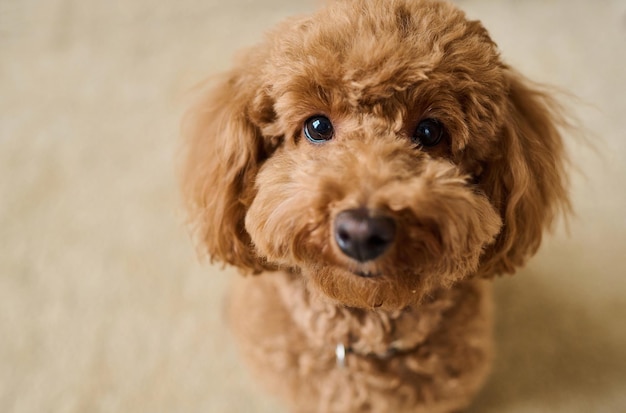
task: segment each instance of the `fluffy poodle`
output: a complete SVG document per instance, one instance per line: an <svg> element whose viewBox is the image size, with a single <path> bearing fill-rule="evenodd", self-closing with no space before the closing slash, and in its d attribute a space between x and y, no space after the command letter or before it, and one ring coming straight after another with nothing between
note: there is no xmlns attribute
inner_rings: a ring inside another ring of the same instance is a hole
<svg viewBox="0 0 626 413"><path fill-rule="evenodd" d="M269 33L263 42L243 53L233 69L204 92L185 120L187 148L182 182L190 216L200 243L213 260L234 266L252 276L238 277L230 302L230 319L243 357L263 383L299 413L380 412L454 412L467 406L487 376L492 352L492 301L489 278L518 269L538 249L543 235L560 212L568 209L560 110L551 97L501 61L497 47L479 22L470 20L450 3L424 0L335 0L313 15L288 20Z"/></svg>

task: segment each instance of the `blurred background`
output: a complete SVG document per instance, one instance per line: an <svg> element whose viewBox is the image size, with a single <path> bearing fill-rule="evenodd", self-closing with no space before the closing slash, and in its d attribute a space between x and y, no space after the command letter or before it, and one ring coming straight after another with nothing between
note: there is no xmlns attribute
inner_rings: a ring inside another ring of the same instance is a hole
<svg viewBox="0 0 626 413"><path fill-rule="evenodd" d="M227 68L236 49L256 42L267 28L290 14L308 12L316 7L314 0L179 0L175 1L123 0L0 0L0 411L8 413L70 412L217 412L282 412L281 407L258 390L238 360L221 311L232 272L199 261L184 225L175 175L180 120L193 86L208 75ZM626 2L574 0L458 0L460 6L489 29L507 61L531 78L572 92L578 99L566 99L596 151L571 139L570 148L575 165L572 193L577 216L571 220L569 234L561 228L549 239L529 266L515 276L496 281L498 351L493 375L470 412L626 412L626 42Z"/></svg>

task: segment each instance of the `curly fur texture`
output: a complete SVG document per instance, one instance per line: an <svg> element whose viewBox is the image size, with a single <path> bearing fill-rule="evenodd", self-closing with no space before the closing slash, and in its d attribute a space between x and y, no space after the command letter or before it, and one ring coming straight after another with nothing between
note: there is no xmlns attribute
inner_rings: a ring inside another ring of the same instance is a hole
<svg viewBox="0 0 626 413"><path fill-rule="evenodd" d="M496 45L479 22L469 20L450 3L421 0L334 0L316 14L286 21L268 35L262 44L245 52L232 70L207 91L189 113L184 125L188 144L182 186L196 232L211 258L263 276L242 279L235 289L230 316L243 353L266 384L289 401L294 412L450 412L466 406L485 378L490 360L491 300L485 278L513 272L538 250L544 230L549 229L559 211L568 211L563 141L559 131L563 121L555 101L501 61ZM333 225L339 213L355 208L392 217L398 232L389 249L378 258L361 263L342 252L334 238ZM446 127L444 141L433 147L418 145L410 138L420 119L433 118ZM326 115L335 127L332 141L313 145L303 135L303 123L313 115ZM340 342L350 348L344 369L334 367L334 347Z"/></svg>

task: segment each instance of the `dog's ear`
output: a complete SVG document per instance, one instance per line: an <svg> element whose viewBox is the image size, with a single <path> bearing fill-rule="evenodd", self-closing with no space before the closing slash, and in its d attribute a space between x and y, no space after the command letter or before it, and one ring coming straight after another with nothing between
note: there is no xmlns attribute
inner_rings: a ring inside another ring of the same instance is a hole
<svg viewBox="0 0 626 413"><path fill-rule="evenodd" d="M236 266L245 272L261 272L266 266L256 255L244 226L245 215L254 195L254 180L261 163L268 157L268 150L260 129L261 123L270 121L273 114L273 105L261 86L259 77L249 69L258 65L241 65L215 83L210 88L202 87L198 101L188 112L183 122L183 134L186 145L182 168L182 185L183 193L195 233L213 261L218 261Z"/></svg>
<svg viewBox="0 0 626 413"><path fill-rule="evenodd" d="M501 134L500 153L483 173L481 181L487 194L499 209L502 217L503 227L496 241L484 254L479 272L484 276L513 272L535 253L540 245L544 230L549 230L559 212L570 212L570 207L567 190L568 180L565 171L566 161L564 144L561 132L567 124L560 105L549 94L508 68L509 91L504 125Z"/></svg>

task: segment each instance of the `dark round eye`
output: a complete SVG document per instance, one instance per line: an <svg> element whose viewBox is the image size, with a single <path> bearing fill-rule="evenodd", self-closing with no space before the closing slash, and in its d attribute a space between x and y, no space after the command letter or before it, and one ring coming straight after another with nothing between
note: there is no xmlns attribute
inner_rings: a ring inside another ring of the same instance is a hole
<svg viewBox="0 0 626 413"><path fill-rule="evenodd" d="M331 139L332 139L334 131L332 124L328 118L320 115L316 115L306 120L304 124L303 130L305 135L308 140L314 143L322 143Z"/></svg>
<svg viewBox="0 0 626 413"><path fill-rule="evenodd" d="M420 121L415 130L412 139L416 144L426 147L433 147L440 143L444 134L444 129L442 124L437 120L428 118Z"/></svg>

